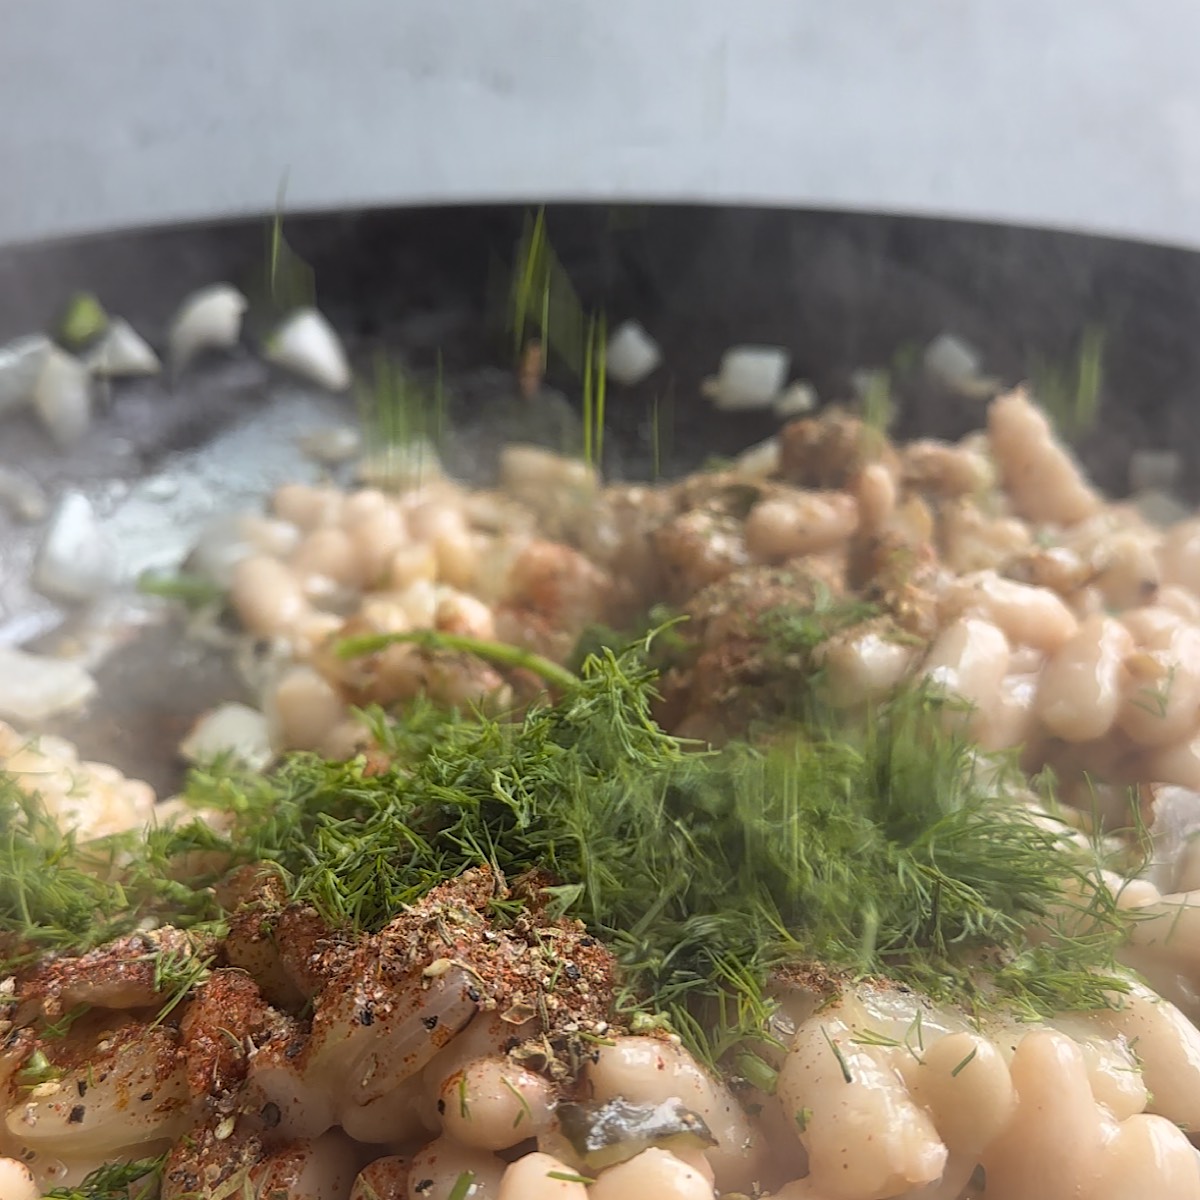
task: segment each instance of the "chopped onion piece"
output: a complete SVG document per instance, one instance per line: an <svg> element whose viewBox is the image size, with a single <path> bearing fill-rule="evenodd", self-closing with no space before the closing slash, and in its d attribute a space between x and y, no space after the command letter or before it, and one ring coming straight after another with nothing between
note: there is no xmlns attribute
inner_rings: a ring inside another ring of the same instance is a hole
<svg viewBox="0 0 1200 1200"><path fill-rule="evenodd" d="M273 758L266 716L245 704L230 702L202 715L180 746L180 752L185 759L194 763L210 762L220 756L227 754L255 770L263 770Z"/></svg>
<svg viewBox="0 0 1200 1200"><path fill-rule="evenodd" d="M718 374L706 389L716 408L723 410L742 410L769 407L782 388L785 380L790 359L789 353L784 348L763 346L741 346L728 349L722 358Z"/></svg>
<svg viewBox="0 0 1200 1200"><path fill-rule="evenodd" d="M92 404L91 381L87 369L81 361L52 345L43 361L33 392L33 404L41 421L59 447L67 448L79 442L90 427Z"/></svg>
<svg viewBox="0 0 1200 1200"><path fill-rule="evenodd" d="M207 349L227 349L236 345L241 335L242 320L247 307L247 300L243 294L231 285L220 283L203 288L189 296L183 303L172 324L168 337L172 367L177 371L181 370L201 351Z"/></svg>
<svg viewBox="0 0 1200 1200"><path fill-rule="evenodd" d="M0 647L0 718L28 726L77 708L90 699L96 692L96 682L83 667L71 661L36 655L11 647Z"/></svg>
<svg viewBox="0 0 1200 1200"><path fill-rule="evenodd" d="M154 351L129 322L119 318L113 320L104 335L86 356L83 362L94 376L108 378L152 376L161 372L161 363Z"/></svg>
<svg viewBox="0 0 1200 1200"><path fill-rule="evenodd" d="M41 335L30 335L0 347L0 418L18 410L31 402L36 384L46 358L52 348L51 340Z"/></svg>
<svg viewBox="0 0 1200 1200"><path fill-rule="evenodd" d="M606 365L609 376L618 383L627 386L632 386L650 375L662 363L662 354L657 344L637 321L629 320L620 325L610 337L606 352Z"/></svg>
<svg viewBox="0 0 1200 1200"><path fill-rule="evenodd" d="M923 357L924 372L931 379L949 390L963 394L976 394L980 379L981 365L979 355L969 344L952 334L942 333L933 339L925 349Z"/></svg>
<svg viewBox="0 0 1200 1200"><path fill-rule="evenodd" d="M66 492L57 506L36 557L33 580L36 587L49 597L72 603L87 602L113 587L121 575L116 549L98 521L87 497L78 492Z"/></svg>
<svg viewBox="0 0 1200 1200"><path fill-rule="evenodd" d="M4 466L0 466L0 503L10 509L17 518L24 521L33 522L44 519L48 511L48 502L45 492L33 477L18 468Z"/></svg>
<svg viewBox="0 0 1200 1200"><path fill-rule="evenodd" d="M311 380L331 391L338 392L346 390L352 382L352 373L340 339L326 318L317 309L307 308L291 314L275 332L264 347L264 357L270 362Z"/></svg>
<svg viewBox="0 0 1200 1200"><path fill-rule="evenodd" d="M817 404L817 393L813 385L805 381L795 381L780 393L773 402L772 406L774 414L781 419L786 419L800 416L814 410Z"/></svg>

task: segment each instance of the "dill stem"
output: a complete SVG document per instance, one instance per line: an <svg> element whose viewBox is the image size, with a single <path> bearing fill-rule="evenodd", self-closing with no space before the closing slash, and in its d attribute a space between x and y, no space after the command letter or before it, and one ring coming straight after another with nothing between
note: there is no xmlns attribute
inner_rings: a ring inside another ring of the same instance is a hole
<svg viewBox="0 0 1200 1200"><path fill-rule="evenodd" d="M468 653L496 665L529 670L560 691L570 691L579 686L580 679L572 672L551 660L519 647L469 636L429 630L366 635L344 639L337 645L336 652L340 658L349 659L375 653L393 644L413 644L427 650L446 650Z"/></svg>

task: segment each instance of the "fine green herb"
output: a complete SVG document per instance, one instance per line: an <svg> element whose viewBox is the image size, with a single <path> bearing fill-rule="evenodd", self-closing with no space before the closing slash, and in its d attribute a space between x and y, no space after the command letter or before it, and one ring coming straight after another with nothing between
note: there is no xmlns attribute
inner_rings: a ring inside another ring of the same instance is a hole
<svg viewBox="0 0 1200 1200"><path fill-rule="evenodd" d="M517 1128L523 1120L528 1119L532 1125L532 1111L526 1098L514 1084L506 1077L502 1077L502 1082L518 1101L519 1109L513 1121L513 1128Z"/></svg>
<svg viewBox="0 0 1200 1200"><path fill-rule="evenodd" d="M1103 362L1106 338L1103 329L1091 325L1083 331L1073 363L1062 365L1040 359L1035 362L1030 372L1032 390L1039 404L1049 413L1058 429L1067 437L1077 436L1090 430L1094 425L1098 413L1103 381Z"/></svg>
<svg viewBox="0 0 1200 1200"><path fill-rule="evenodd" d="M225 596L224 588L200 576L183 572L165 573L147 570L139 576L136 587L139 593L180 602L190 609L198 609L222 602Z"/></svg>
<svg viewBox="0 0 1200 1200"><path fill-rule="evenodd" d="M529 670L560 690L568 690L578 685L578 677L555 662L511 644L429 630L419 630L410 632L359 636L343 640L336 649L340 658L353 658L375 653L393 644L414 644L426 650L439 650L468 653L499 666Z"/></svg>
<svg viewBox="0 0 1200 1200"><path fill-rule="evenodd" d="M88 1174L78 1186L70 1188L55 1188L47 1193L45 1200L146 1200L157 1193L158 1184L166 1158L165 1154L158 1157L105 1165Z"/></svg>
<svg viewBox="0 0 1200 1200"><path fill-rule="evenodd" d="M1163 678L1153 685L1147 684L1137 690L1136 699L1131 700L1132 705L1158 718L1166 718L1177 670L1177 663L1171 663Z"/></svg>
<svg viewBox="0 0 1200 1200"><path fill-rule="evenodd" d="M842 1051L823 1025L821 1031L837 1061L844 1080L847 1084L853 1083L853 1077L846 1059Z"/></svg>
<svg viewBox="0 0 1200 1200"><path fill-rule="evenodd" d="M446 428L446 400L440 356L432 394L419 384L408 371L381 351L375 356L371 382L358 388L359 417L367 447L384 451L400 451L416 446L428 445L436 448L441 444Z"/></svg>
<svg viewBox="0 0 1200 1200"><path fill-rule="evenodd" d="M0 863L0 925L29 947L78 948L131 928L148 913L191 927L218 918L204 876L184 888L170 876L175 856L197 850L221 852L228 863L270 862L297 899L313 904L335 926L376 931L437 884L469 867L485 866L513 879L536 867L553 875L551 901L612 947L623 970L616 1010L632 1028L669 1026L709 1062L761 1045L773 1007L766 986L775 967L802 959L889 977L940 998L978 1006L1004 1004L1026 1014L1103 1006L1126 985L1109 971L1125 925L1111 896L1090 886L1096 862L1006 798L990 761L981 783L976 751L944 721L945 702L925 688L908 689L858 723L831 714L763 750L741 743L703 754L664 732L651 718L655 672L645 662L649 636L630 650L603 648L562 681L560 698L533 704L513 719L443 712L416 704L398 722L373 711L367 717L393 768L378 774L362 760L329 763L313 755L292 755L270 776L216 767L192 775L188 798L230 812L233 829L223 837L197 821L103 848L75 845L9 787ZM178 966L177 988L206 966L200 958ZM107 856L100 873L83 869L100 851Z"/></svg>
<svg viewBox="0 0 1200 1200"><path fill-rule="evenodd" d="M794 1113L794 1118L800 1133L805 1133L812 1118L812 1112L811 1108L805 1107Z"/></svg>
<svg viewBox="0 0 1200 1200"><path fill-rule="evenodd" d="M311 266L294 251L283 235L283 217L288 179L285 172L278 189L275 212L267 233L267 250L265 272L265 286L268 306L275 315L282 315L295 309L311 306L315 300L315 276Z"/></svg>
<svg viewBox="0 0 1200 1200"><path fill-rule="evenodd" d="M578 1183L587 1186L595 1183L595 1178L586 1176L572 1172L548 1171L545 1178L568 1182Z"/></svg>
<svg viewBox="0 0 1200 1200"><path fill-rule="evenodd" d="M463 1171L457 1178L446 1200L466 1200L470 1192L475 1179L475 1173L471 1171Z"/></svg>
<svg viewBox="0 0 1200 1200"><path fill-rule="evenodd" d="M956 1077L973 1061L977 1053L977 1049L973 1049L951 1070L951 1076Z"/></svg>

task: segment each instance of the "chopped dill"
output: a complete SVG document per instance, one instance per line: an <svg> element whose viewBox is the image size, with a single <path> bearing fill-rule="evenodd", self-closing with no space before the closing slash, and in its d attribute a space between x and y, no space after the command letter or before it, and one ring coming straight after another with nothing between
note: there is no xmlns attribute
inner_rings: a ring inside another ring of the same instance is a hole
<svg viewBox="0 0 1200 1200"><path fill-rule="evenodd" d="M446 1200L465 1200L470 1194L476 1177L474 1172L468 1170L459 1174Z"/></svg>
<svg viewBox="0 0 1200 1200"><path fill-rule="evenodd" d="M446 713L418 704L399 720L368 714L391 769L295 754L269 776L211 769L191 776L189 799L229 811L233 829L223 837L197 821L151 832L144 843L80 845L58 832L37 805L0 786L0 924L24 949L77 949L128 930L149 913L186 928L219 918L208 877L184 887L171 876L174 858L191 850L222 851L227 863L268 862L279 870L295 899L312 904L336 927L376 931L439 883L469 867L486 866L514 879L536 867L550 874L554 909L580 919L614 950L623 971L616 1012L631 1028L667 1024L710 1063L767 1039L771 972L790 962L814 960L862 975L881 975L971 1008L1004 1003L1026 1014L1104 1006L1125 984L1109 972L1125 926L1108 892L1080 886L1093 878L1095 862L1061 835L1035 824L995 781L994 763L977 772L977 753L944 722L943 701L925 688L910 688L856 723L833 714L761 749L741 742L703 753L667 734L651 719L655 674L644 658L650 637L620 653L604 646L563 683L559 699L534 704L513 718ZM207 964L162 964L179 989ZM1056 937L1064 908L1082 935Z"/></svg>
<svg viewBox="0 0 1200 1200"><path fill-rule="evenodd" d="M105 1165L91 1172L75 1187L54 1188L46 1194L45 1200L149 1200L158 1193L158 1184L166 1158L165 1154L158 1157Z"/></svg>

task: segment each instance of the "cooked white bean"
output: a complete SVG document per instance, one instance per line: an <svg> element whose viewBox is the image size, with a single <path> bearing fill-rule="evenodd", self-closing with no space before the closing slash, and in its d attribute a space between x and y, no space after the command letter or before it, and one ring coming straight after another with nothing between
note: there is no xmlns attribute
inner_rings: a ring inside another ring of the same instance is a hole
<svg viewBox="0 0 1200 1200"><path fill-rule="evenodd" d="M310 610L296 575L285 564L266 556L256 555L244 558L234 565L232 576L231 600L241 622L250 632L261 636L272 637L288 632Z"/></svg>
<svg viewBox="0 0 1200 1200"><path fill-rule="evenodd" d="M1138 1114L1126 1119L1101 1151L1097 1185L1088 1195L1088 1200L1168 1200L1200 1200L1200 1170L1196 1154L1186 1136L1172 1123L1158 1116Z"/></svg>
<svg viewBox="0 0 1200 1200"><path fill-rule="evenodd" d="M288 562L298 578L305 582L315 577L330 580L345 587L357 588L361 583L359 550L348 534L342 528L326 527L314 530L306 535Z"/></svg>
<svg viewBox="0 0 1200 1200"><path fill-rule="evenodd" d="M973 733L989 721L998 692L1007 672L1010 659L1009 643L1003 632L992 623L976 617L961 617L945 628L934 641L921 668L921 674L950 694L966 700L975 710L968 718L968 727Z"/></svg>
<svg viewBox="0 0 1200 1200"><path fill-rule="evenodd" d="M1096 582L1110 608L1121 609L1144 603L1155 597L1159 586L1160 570L1156 553L1157 537L1148 531L1121 530L1110 534L1105 540L1101 551L1105 565Z"/></svg>
<svg viewBox="0 0 1200 1200"><path fill-rule="evenodd" d="M287 1196L289 1200L341 1200L348 1196L356 1176L357 1153L352 1143L339 1131L330 1131L316 1140L295 1142L276 1150L251 1171L250 1177L255 1197Z"/></svg>
<svg viewBox="0 0 1200 1200"><path fill-rule="evenodd" d="M1194 595L1200 595L1200 517L1177 523L1168 531L1158 552L1163 583L1178 585Z"/></svg>
<svg viewBox="0 0 1200 1200"><path fill-rule="evenodd" d="M491 1151L505 1149L542 1132L551 1121L554 1096L548 1080L499 1057L477 1059L443 1082L438 1104L446 1134L461 1144Z"/></svg>
<svg viewBox="0 0 1200 1200"><path fill-rule="evenodd" d="M976 1155L1000 1133L1011 1118L1016 1108L1016 1096L1008 1066L992 1041L975 1034L963 1032L944 1036L927 1050L921 1061L905 1072L916 1100L930 1110L938 1134L952 1153Z"/></svg>
<svg viewBox="0 0 1200 1200"><path fill-rule="evenodd" d="M469 1173L471 1178L465 1196L470 1200L504 1200L503 1180L506 1176L505 1163L496 1156L481 1150L461 1145L446 1137L440 1137L426 1146L414 1156L409 1171L409 1186L408 1197L412 1200L448 1200L462 1176Z"/></svg>
<svg viewBox="0 0 1200 1200"><path fill-rule="evenodd" d="M405 519L396 507L388 503L382 507L356 515L352 520L344 519L343 526L354 547L357 559L357 576L367 587L374 587L387 576L389 566L398 550L409 542Z"/></svg>
<svg viewBox="0 0 1200 1200"><path fill-rule="evenodd" d="M788 558L830 550L847 540L859 524L858 506L852 495L836 492L796 492L763 500L752 509L746 519L744 529L747 549L755 560L765 563L783 562Z"/></svg>
<svg viewBox="0 0 1200 1200"><path fill-rule="evenodd" d="M374 1160L358 1173L348 1200L408 1200L409 1161L401 1156L386 1156Z"/></svg>
<svg viewBox="0 0 1200 1200"><path fill-rule="evenodd" d="M1095 1178L1097 1159L1102 1146L1101 1115L1092 1095L1082 1054L1071 1038L1046 1029L1027 1033L1018 1046L1011 1063L1011 1074L1018 1098L1016 1112L1003 1133L987 1147L982 1157L987 1174L988 1200L1060 1200L1073 1196L1084 1196Z"/></svg>
<svg viewBox="0 0 1200 1200"><path fill-rule="evenodd" d="M718 1144L706 1153L721 1191L742 1189L753 1178L760 1145L744 1113L727 1088L703 1070L687 1052L675 1044L644 1037L615 1038L613 1045L599 1047L595 1060L587 1066L586 1073L595 1097L601 1101L621 1097L634 1103L661 1103L674 1097L704 1119Z"/></svg>
<svg viewBox="0 0 1200 1200"><path fill-rule="evenodd" d="M315 749L341 720L346 710L345 702L333 686L310 666L298 665L288 669L276 684L273 695L272 714L277 722L281 745L287 749Z"/></svg>
<svg viewBox="0 0 1200 1200"><path fill-rule="evenodd" d="M276 516L295 525L303 531L308 531L324 526L336 524L340 518L345 497L336 488L311 486L302 484L285 484L277 489L272 498L272 508Z"/></svg>
<svg viewBox="0 0 1200 1200"><path fill-rule="evenodd" d="M1116 1008L1099 1012L1093 1017L1100 1028L1123 1036L1135 1046L1145 1085L1150 1095L1148 1109L1189 1130L1200 1130L1200 1032L1176 1007L1141 985L1134 985L1129 995L1121 997Z"/></svg>
<svg viewBox="0 0 1200 1200"><path fill-rule="evenodd" d="M446 591L439 596L434 619L434 626L441 631L488 640L495 638L495 621L491 609L480 600L464 592Z"/></svg>
<svg viewBox="0 0 1200 1200"><path fill-rule="evenodd" d="M1200 599L1192 592L1180 586L1161 586L1155 599L1157 604L1176 613L1191 624L1200 625Z"/></svg>
<svg viewBox="0 0 1200 1200"><path fill-rule="evenodd" d="M41 1189L36 1183L32 1172L20 1161L10 1158L0 1158L0 1196L5 1200L39 1200L42 1194Z"/></svg>
<svg viewBox="0 0 1200 1200"><path fill-rule="evenodd" d="M1121 704L1122 661L1132 649L1132 637L1120 621L1097 614L1084 620L1076 634L1051 657L1043 671L1037 702L1037 714L1052 733L1068 741L1090 741L1104 736L1113 725Z"/></svg>
<svg viewBox="0 0 1200 1200"><path fill-rule="evenodd" d="M386 582L387 586L398 591L403 591L418 582L431 582L436 579L438 566L436 554L431 546L425 543L414 542L399 547L391 557L387 572Z"/></svg>
<svg viewBox="0 0 1200 1200"><path fill-rule="evenodd" d="M587 1200L587 1189L584 1183L580 1182L571 1168L556 1158L539 1152L524 1156L508 1167L504 1174L496 1200Z"/></svg>
<svg viewBox="0 0 1200 1200"><path fill-rule="evenodd" d="M1028 748L1038 740L1039 728L1035 712L1039 678L1038 674L1010 674L1003 679L993 701L973 726L975 737L982 749L989 751L1007 750L1022 746Z"/></svg>
<svg viewBox="0 0 1200 1200"><path fill-rule="evenodd" d="M951 585L947 597L947 609L953 615L975 613L987 619L1001 629L1011 642L1033 647L1046 653L1053 653L1078 631L1078 621L1060 597L1048 588L1029 585L1003 578L992 571L981 571L963 576Z"/></svg>
<svg viewBox="0 0 1200 1200"><path fill-rule="evenodd" d="M1019 514L1032 521L1074 524L1096 513L1101 507L1100 498L1085 481L1074 459L1055 439L1045 415L1031 403L1022 388L999 397L989 406L987 425L990 444L1003 484L1008 491Z"/></svg>
<svg viewBox="0 0 1200 1200"><path fill-rule="evenodd" d="M1181 622L1176 628L1143 641L1142 648L1126 657L1124 693L1117 724L1132 740L1142 745L1155 746L1177 742L1195 728L1200 714L1200 629Z"/></svg>
<svg viewBox="0 0 1200 1200"><path fill-rule="evenodd" d="M852 707L881 697L891 692L907 673L917 653L912 646L903 644L871 629L835 634L818 647L817 660L822 669L825 688L830 703L836 707Z"/></svg>
<svg viewBox="0 0 1200 1200"><path fill-rule="evenodd" d="M869 463L861 469L851 484L851 490L857 502L861 528L870 531L878 531L884 528L896 507L897 497L897 484L894 474L882 463Z"/></svg>
<svg viewBox="0 0 1200 1200"><path fill-rule="evenodd" d="M801 1026L780 1070L777 1093L786 1111L793 1115L809 1157L811 1181L816 1189L840 1200L878 1200L939 1179L946 1165L947 1151L927 1113L912 1100L907 1084L893 1067L886 1049L859 1043L843 1019L819 1014Z"/></svg>
<svg viewBox="0 0 1200 1200"><path fill-rule="evenodd" d="M602 1172L588 1191L589 1200L712 1200L713 1190L710 1182L676 1156L661 1149L651 1148L629 1160Z"/></svg>

